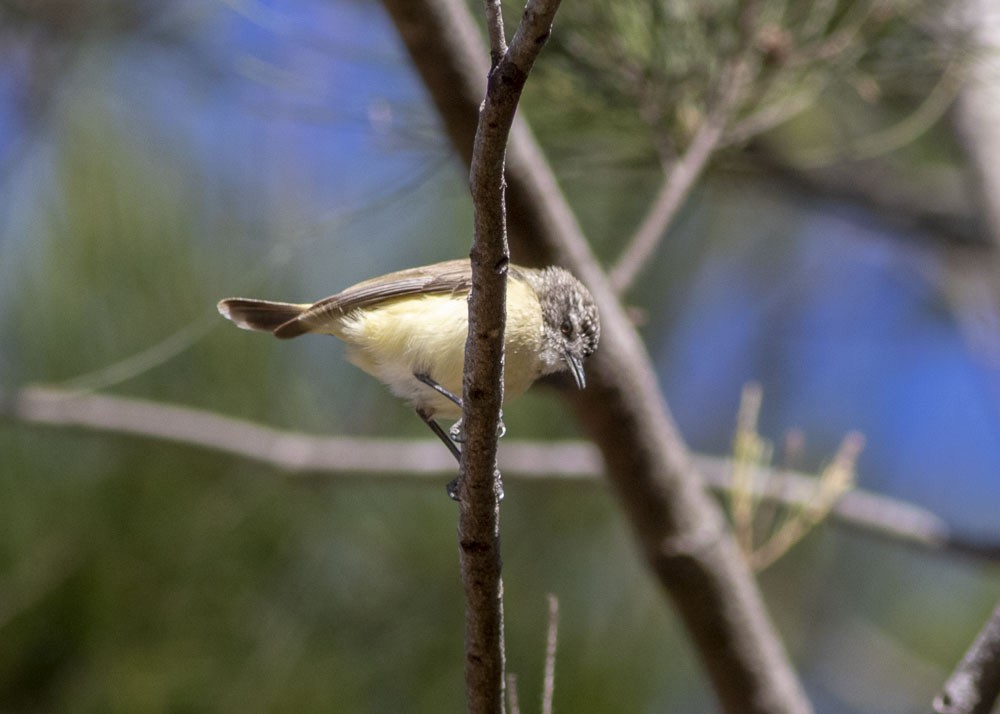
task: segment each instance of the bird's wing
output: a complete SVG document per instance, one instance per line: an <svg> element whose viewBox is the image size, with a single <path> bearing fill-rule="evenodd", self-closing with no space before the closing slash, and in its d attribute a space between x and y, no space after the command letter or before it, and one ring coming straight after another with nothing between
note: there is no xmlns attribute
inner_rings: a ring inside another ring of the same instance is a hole
<svg viewBox="0 0 1000 714"><path fill-rule="evenodd" d="M274 334L281 338L291 338L308 332L321 331L355 309L374 306L389 300L418 294L467 293L471 287L471 267L469 259L458 259L426 266L406 269L361 282L337 294L316 302L298 316L275 329Z"/></svg>

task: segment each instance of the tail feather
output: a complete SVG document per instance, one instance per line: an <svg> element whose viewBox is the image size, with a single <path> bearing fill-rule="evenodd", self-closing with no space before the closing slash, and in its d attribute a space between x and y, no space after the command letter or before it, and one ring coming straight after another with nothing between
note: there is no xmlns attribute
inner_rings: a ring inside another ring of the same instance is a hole
<svg viewBox="0 0 1000 714"><path fill-rule="evenodd" d="M271 332L277 334L276 329L294 320L311 305L307 304L297 304L242 298L228 298L219 302L217 308L221 314L242 329ZM299 332L292 334L293 330L283 330L279 336L283 338L296 336Z"/></svg>

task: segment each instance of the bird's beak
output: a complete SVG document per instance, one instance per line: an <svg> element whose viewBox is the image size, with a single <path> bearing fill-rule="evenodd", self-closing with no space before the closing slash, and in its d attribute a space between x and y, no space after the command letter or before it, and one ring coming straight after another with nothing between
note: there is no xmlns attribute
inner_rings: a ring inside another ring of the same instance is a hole
<svg viewBox="0 0 1000 714"><path fill-rule="evenodd" d="M586 381L585 376L582 357L566 352L564 358L570 370L579 389L584 389L586 385Z"/></svg>

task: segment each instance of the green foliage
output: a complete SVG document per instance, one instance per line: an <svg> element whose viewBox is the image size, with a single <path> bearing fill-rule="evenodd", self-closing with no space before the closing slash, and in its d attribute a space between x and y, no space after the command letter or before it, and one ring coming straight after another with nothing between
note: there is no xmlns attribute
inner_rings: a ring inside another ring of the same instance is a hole
<svg viewBox="0 0 1000 714"><path fill-rule="evenodd" d="M583 3L566 5L559 17L560 31L554 34L530 94L534 111L543 120L571 115L580 126L620 143L620 158L642 153L654 162L671 160L683 152L702 123L715 111L723 111L731 141L741 143L784 122L813 105L824 106L826 93L835 87L848 87L864 103L905 92L911 99L923 96L947 62L918 19L926 4L910 0L876 3L831 0L826 2L653 0L629 0L613 3Z"/></svg>

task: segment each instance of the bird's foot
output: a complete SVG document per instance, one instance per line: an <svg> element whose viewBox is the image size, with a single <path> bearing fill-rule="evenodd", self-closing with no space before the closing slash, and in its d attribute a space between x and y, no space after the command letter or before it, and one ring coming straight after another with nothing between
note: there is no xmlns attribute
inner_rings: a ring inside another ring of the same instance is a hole
<svg viewBox="0 0 1000 714"><path fill-rule="evenodd" d="M464 443L466 438L463 420L459 419L449 428L448 433L449 437L456 443ZM503 420L503 413L501 412L497 427L497 438L501 438L506 434L507 430Z"/></svg>
<svg viewBox="0 0 1000 714"><path fill-rule="evenodd" d="M456 502L460 501L460 493L461 481L460 477L456 477L446 485L446 491L449 497ZM500 477L498 471L495 475L495 487L497 491L497 496L499 501L503 500L505 496Z"/></svg>

